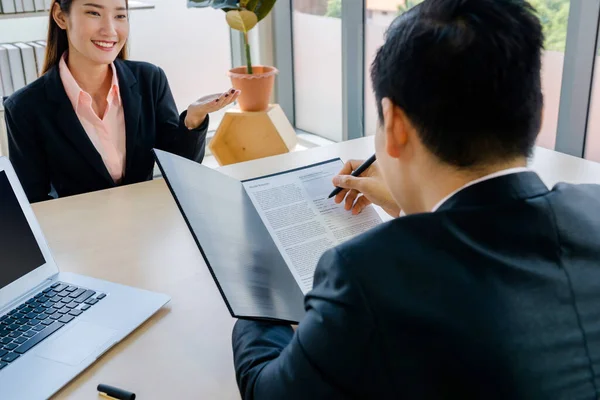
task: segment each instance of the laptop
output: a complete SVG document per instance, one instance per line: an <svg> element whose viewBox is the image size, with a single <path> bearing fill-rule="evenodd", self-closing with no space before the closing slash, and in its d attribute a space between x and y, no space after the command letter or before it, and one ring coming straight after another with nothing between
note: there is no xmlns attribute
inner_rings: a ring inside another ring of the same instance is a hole
<svg viewBox="0 0 600 400"><path fill-rule="evenodd" d="M0 156L0 399L45 399L51 396L90 365L105 352L119 342L171 300L168 296L88 277L59 271L40 227L8 158Z"/></svg>

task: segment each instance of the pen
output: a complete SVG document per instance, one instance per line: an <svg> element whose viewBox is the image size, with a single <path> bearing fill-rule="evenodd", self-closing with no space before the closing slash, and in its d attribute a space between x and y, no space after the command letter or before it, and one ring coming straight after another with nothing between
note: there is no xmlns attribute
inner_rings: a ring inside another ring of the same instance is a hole
<svg viewBox="0 0 600 400"><path fill-rule="evenodd" d="M127 400L135 400L136 396L134 393L129 392L122 389L103 384L99 384L97 388L99 395L108 399Z"/></svg>
<svg viewBox="0 0 600 400"><path fill-rule="evenodd" d="M361 175L366 169L370 167L372 163L376 160L376 155L374 154L362 164L354 171L351 174L352 176L357 177ZM331 198L333 197L342 191L343 189L339 187L336 187L330 194L327 198Z"/></svg>

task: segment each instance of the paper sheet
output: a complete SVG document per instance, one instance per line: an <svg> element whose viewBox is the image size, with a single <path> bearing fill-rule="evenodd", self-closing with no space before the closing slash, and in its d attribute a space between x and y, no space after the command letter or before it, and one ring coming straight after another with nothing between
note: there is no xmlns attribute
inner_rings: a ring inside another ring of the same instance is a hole
<svg viewBox="0 0 600 400"><path fill-rule="evenodd" d="M332 179L343 167L343 163L338 159L293 171L248 181L243 184L255 207L291 271L299 286L305 294L312 289L314 272L320 256L327 250L381 223L382 219L371 205L358 215L354 215L349 211L345 210L343 204L335 204L334 199L327 199L328 194L333 190Z"/></svg>

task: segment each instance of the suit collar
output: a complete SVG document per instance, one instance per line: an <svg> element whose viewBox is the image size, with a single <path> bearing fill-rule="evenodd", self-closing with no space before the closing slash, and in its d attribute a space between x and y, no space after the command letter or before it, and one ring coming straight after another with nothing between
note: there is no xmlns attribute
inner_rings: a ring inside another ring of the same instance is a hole
<svg viewBox="0 0 600 400"><path fill-rule="evenodd" d="M137 144L139 140L139 127L141 118L142 104L142 97L139 91L139 87L135 75L124 60L117 59L114 63L118 74L120 85L120 93L122 101L126 128L126 158L125 175L123 181L125 183L129 183L128 176L128 171L131 171L135 163L135 159L138 148Z"/></svg>
<svg viewBox="0 0 600 400"><path fill-rule="evenodd" d="M74 147L86 160L110 185L114 186L115 184L105 165L100 153L96 149L82 126L64 87L61 79L58 65L53 67L44 75L47 98L49 102L55 104L55 117L62 133L67 137Z"/></svg>
<svg viewBox="0 0 600 400"><path fill-rule="evenodd" d="M137 84L137 80L134 74L124 60L118 59L114 60L114 65L117 71L120 87L121 88L125 86L130 88L133 87Z"/></svg>
<svg viewBox="0 0 600 400"><path fill-rule="evenodd" d="M450 198L459 192L470 186L474 185L487 180L502 176L520 172L531 171L525 167L517 167L515 168L511 168L498 171L476 179L469 182L460 188L454 191L448 195L440 201L433 207L431 211L434 212L444 203Z"/></svg>
<svg viewBox="0 0 600 400"><path fill-rule="evenodd" d="M530 171L510 174L497 177L474 184L461 190L449 198L439 207L437 211L444 211L457 208L498 205L512 201L526 199L543 195L550 191L547 187L535 172Z"/></svg>
<svg viewBox="0 0 600 400"><path fill-rule="evenodd" d="M44 75L47 99L55 105L55 110L59 125L64 135L73 143L75 148L80 152L96 171L102 175L111 185L115 184L103 161L101 156L95 148L81 124L62 83L58 66L54 66ZM118 75L119 85L119 90L122 102L126 127L126 164L123 182L127 184L127 174L133 166L136 153L136 144L138 140L141 112L142 98L137 85L137 80L133 72L123 60L117 59L114 63Z"/></svg>
<svg viewBox="0 0 600 400"><path fill-rule="evenodd" d="M67 64L68 59L66 51L61 57L58 65L59 75L64 88L71 103L77 114L78 112L78 108L80 104L80 98L83 96L90 98L90 95L82 89L70 70ZM118 75L114 63L110 63L110 67L112 72L112 80L110 89L107 95L107 103L112 104L115 95L117 97L118 102L121 106L122 104L119 88L119 82Z"/></svg>

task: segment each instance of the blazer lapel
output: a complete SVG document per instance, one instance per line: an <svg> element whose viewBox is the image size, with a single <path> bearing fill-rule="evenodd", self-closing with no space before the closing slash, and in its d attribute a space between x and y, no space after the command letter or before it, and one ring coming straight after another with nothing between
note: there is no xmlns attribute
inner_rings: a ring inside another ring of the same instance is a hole
<svg viewBox="0 0 600 400"><path fill-rule="evenodd" d="M108 182L114 186L115 184L110 174L107 169L101 156L94 146L80 122L66 93L59 74L58 65L47 72L47 95L50 100L55 103L57 107L56 111L59 125L65 136L71 141L74 146L83 156L90 165Z"/></svg>
<svg viewBox="0 0 600 400"><path fill-rule="evenodd" d="M141 118L142 98L137 88L137 80L129 67L122 61L122 60L116 59L115 64L119 80L120 95L122 100L126 129L126 161L124 181L127 182L128 174L132 169L135 164L136 151L138 146L140 119Z"/></svg>

